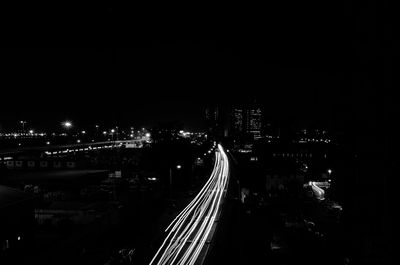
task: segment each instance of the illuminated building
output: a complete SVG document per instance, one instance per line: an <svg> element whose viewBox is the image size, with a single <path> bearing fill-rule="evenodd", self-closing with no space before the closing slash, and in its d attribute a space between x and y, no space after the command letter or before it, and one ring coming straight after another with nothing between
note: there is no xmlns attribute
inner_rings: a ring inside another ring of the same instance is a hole
<svg viewBox="0 0 400 265"><path fill-rule="evenodd" d="M247 136L253 139L261 139L262 121L262 111L260 107L253 108L247 107L249 108L233 108L232 113L232 117L231 125L233 131L233 135L241 137L243 136Z"/></svg>
<svg viewBox="0 0 400 265"><path fill-rule="evenodd" d="M253 135L254 140L255 139L259 139L261 138L262 118L262 112L260 108L251 108L253 109L248 109L246 113L246 132L249 134Z"/></svg>
<svg viewBox="0 0 400 265"><path fill-rule="evenodd" d="M243 113L243 109L236 109L236 107L233 111L233 127L234 131L239 133L243 132L244 128L243 129L244 122Z"/></svg>

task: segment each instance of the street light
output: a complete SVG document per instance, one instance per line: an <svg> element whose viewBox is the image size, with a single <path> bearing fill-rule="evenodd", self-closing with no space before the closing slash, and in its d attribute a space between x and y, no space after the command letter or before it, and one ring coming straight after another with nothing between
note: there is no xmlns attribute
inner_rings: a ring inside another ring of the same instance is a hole
<svg viewBox="0 0 400 265"><path fill-rule="evenodd" d="M72 123L70 121L66 121L61 124L67 129L71 128L72 127Z"/></svg>
<svg viewBox="0 0 400 265"><path fill-rule="evenodd" d="M172 165L169 169L169 185L170 193L172 193L173 189L173 168ZM179 163L177 166L176 164L176 169L181 169L182 167Z"/></svg>
<svg viewBox="0 0 400 265"><path fill-rule="evenodd" d="M333 170L329 169L327 171L329 175L333 172L331 171Z"/></svg>
<svg viewBox="0 0 400 265"><path fill-rule="evenodd" d="M22 126L22 131L24 134L25 128L25 124L28 122L21 120L20 123Z"/></svg>

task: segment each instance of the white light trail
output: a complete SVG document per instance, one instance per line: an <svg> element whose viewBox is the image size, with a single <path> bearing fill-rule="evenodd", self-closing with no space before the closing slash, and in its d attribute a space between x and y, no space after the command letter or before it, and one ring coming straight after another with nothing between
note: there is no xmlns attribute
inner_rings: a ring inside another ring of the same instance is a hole
<svg viewBox="0 0 400 265"><path fill-rule="evenodd" d="M316 197L320 200L324 200L325 191L321 188L317 186L315 182L311 181L313 182L310 182L310 187L311 185L313 192L318 196Z"/></svg>
<svg viewBox="0 0 400 265"><path fill-rule="evenodd" d="M206 243L218 215L222 200L225 194L227 188L229 173L229 163L228 158L222 146L218 145L218 151L215 152L215 162L213 170L210 177L198 194L172 222L164 232L168 232L167 236L149 264L194 264Z"/></svg>

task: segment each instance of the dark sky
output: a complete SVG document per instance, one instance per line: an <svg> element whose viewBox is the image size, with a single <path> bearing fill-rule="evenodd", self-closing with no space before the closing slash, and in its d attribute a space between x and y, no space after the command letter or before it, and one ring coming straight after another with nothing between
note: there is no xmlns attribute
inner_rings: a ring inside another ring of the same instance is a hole
<svg viewBox="0 0 400 265"><path fill-rule="evenodd" d="M201 128L205 106L212 104L227 106L246 100L255 98L264 106L269 117L279 119L320 121L335 119L342 106L352 104L358 88L353 91L353 75L358 72L368 73L370 61L384 60L379 24L373 0L359 7L350 1L323 3L317 2L305 3L273 3L266 6L228 6L221 9L192 9L184 13L172 7L156 10L139 7L120 8L103 6L87 8L68 8L58 9L53 12L41 11L37 13L26 10L24 14L29 18L40 18L32 22L14 26L22 31L13 31L17 46L36 47L71 47L67 48L9 48L0 50L2 69L2 101L0 119L5 126L19 119L29 120L36 124L57 124L66 117L82 124L88 123L151 125L159 121L181 120L190 128Z"/></svg>

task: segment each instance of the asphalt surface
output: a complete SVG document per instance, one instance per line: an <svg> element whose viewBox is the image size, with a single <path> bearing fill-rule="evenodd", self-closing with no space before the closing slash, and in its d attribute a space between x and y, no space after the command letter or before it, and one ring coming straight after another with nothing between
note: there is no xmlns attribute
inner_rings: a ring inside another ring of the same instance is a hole
<svg viewBox="0 0 400 265"><path fill-rule="evenodd" d="M220 209L223 203L223 198L225 197L229 174L229 161L225 152L221 146L218 146L218 150L215 154L215 165L210 177L202 189L180 214L173 220L166 230L167 235L165 239L151 261L151 264L201 264L207 254L208 246L212 239L215 229L218 225Z"/></svg>

